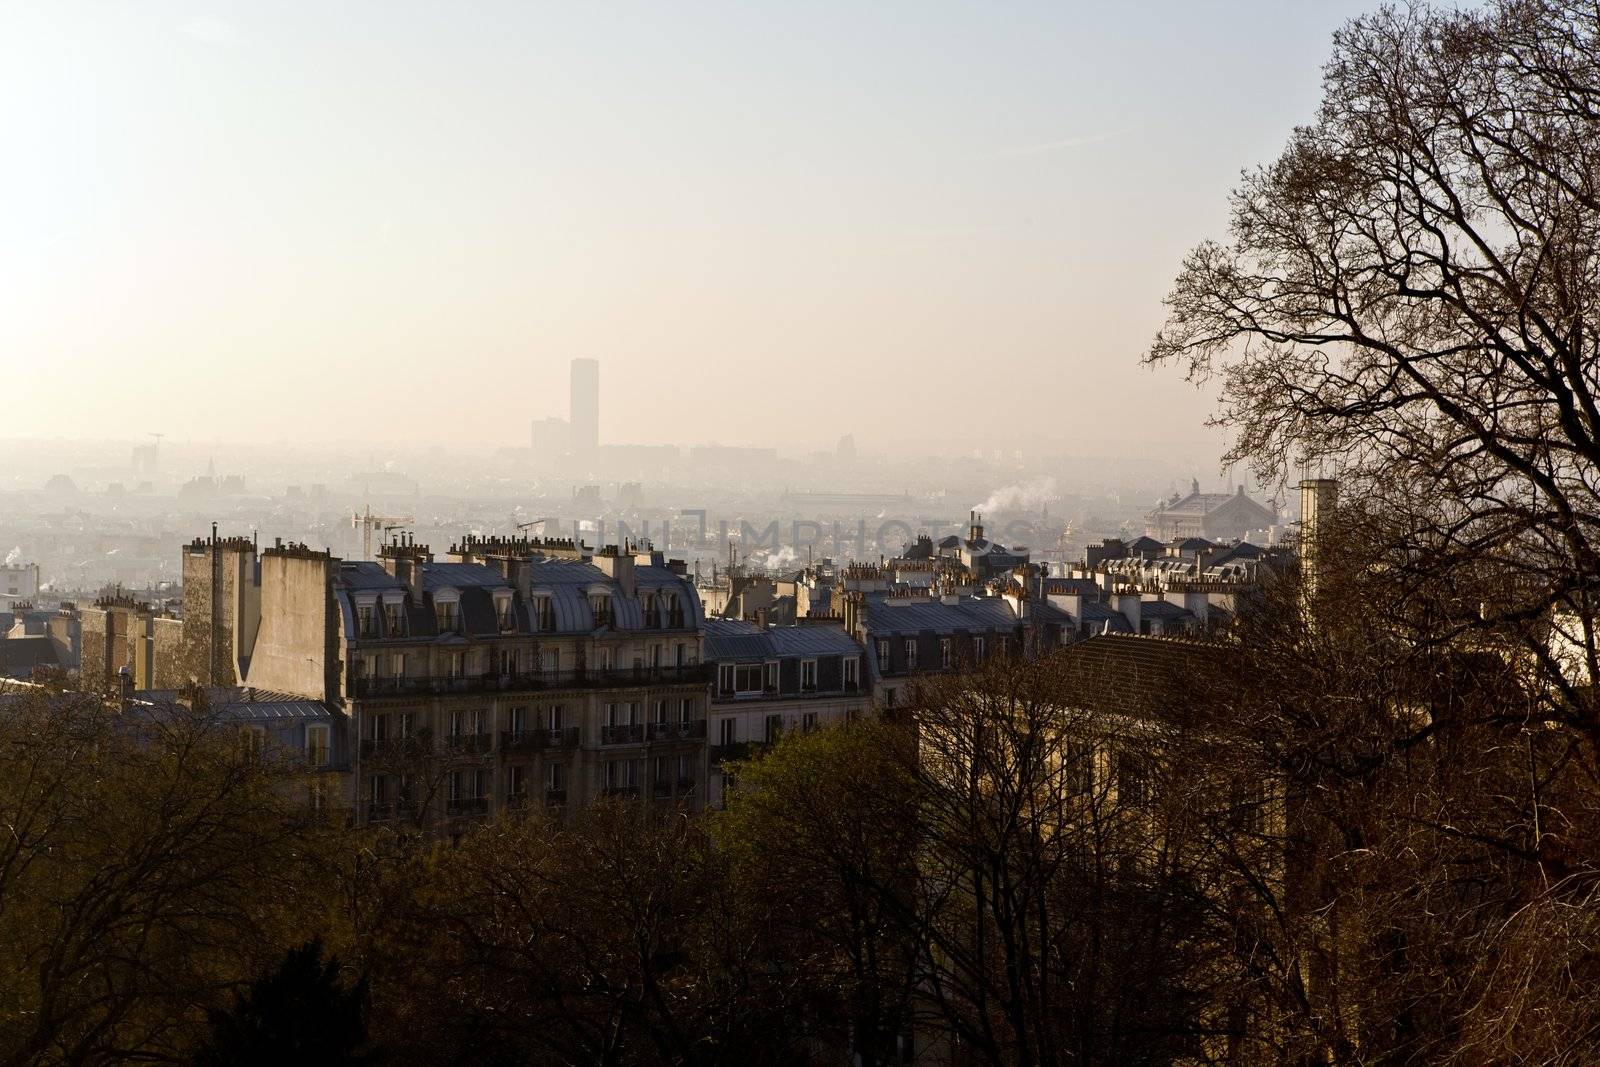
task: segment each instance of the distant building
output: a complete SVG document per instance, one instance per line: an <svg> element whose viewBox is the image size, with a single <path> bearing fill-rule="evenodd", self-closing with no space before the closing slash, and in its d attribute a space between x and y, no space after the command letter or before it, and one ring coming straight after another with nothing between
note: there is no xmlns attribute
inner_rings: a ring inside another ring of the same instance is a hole
<svg viewBox="0 0 1600 1067"><path fill-rule="evenodd" d="M1188 496L1176 494L1160 503L1145 518L1145 534L1162 542L1196 537L1216 541L1242 539L1248 532L1272 526L1277 521L1274 511L1249 498L1241 485L1235 493L1201 493L1196 479Z"/></svg>
<svg viewBox="0 0 1600 1067"><path fill-rule="evenodd" d="M531 445L536 456L558 456L567 454L572 448L571 427L567 420L557 417L534 419L532 424Z"/></svg>
<svg viewBox="0 0 1600 1067"><path fill-rule="evenodd" d="M7 563L0 566L0 607L6 606L4 602L15 599L33 600L38 597L40 590L40 569L37 564Z"/></svg>
<svg viewBox="0 0 1600 1067"><path fill-rule="evenodd" d="M980 580L1006 573L1019 566L1027 565L1030 558L1028 550L1020 546L1010 548L986 538L980 516L974 511L970 516L968 536L964 539L956 535L947 536L939 541L935 551L937 557L958 562Z"/></svg>

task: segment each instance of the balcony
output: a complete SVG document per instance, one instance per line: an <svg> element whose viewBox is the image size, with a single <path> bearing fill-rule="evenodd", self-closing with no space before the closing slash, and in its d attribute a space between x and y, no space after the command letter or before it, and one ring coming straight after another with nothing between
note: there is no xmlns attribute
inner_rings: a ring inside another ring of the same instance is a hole
<svg viewBox="0 0 1600 1067"><path fill-rule="evenodd" d="M706 736L706 723L704 719L673 722L656 722L648 724L648 740L652 742L663 742L686 741L702 739Z"/></svg>
<svg viewBox="0 0 1600 1067"><path fill-rule="evenodd" d="M389 738L366 738L361 741L361 754L363 758L403 759L408 758L420 758L431 754L432 746L429 739L421 736L408 736Z"/></svg>
<svg viewBox="0 0 1600 1067"><path fill-rule="evenodd" d="M461 797L447 800L447 814L452 817L463 817L487 815L489 802L487 797Z"/></svg>
<svg viewBox="0 0 1600 1067"><path fill-rule="evenodd" d="M645 735L645 727L641 724L601 726L600 744L605 745L639 744L643 743Z"/></svg>
<svg viewBox="0 0 1600 1067"><path fill-rule="evenodd" d="M493 735L489 733L449 735L445 740L447 750L451 755L462 756L474 756L487 754L491 750Z"/></svg>
<svg viewBox="0 0 1600 1067"><path fill-rule="evenodd" d="M627 786L612 786L604 788L602 792L602 797L612 797L635 798L640 795L640 787L635 785Z"/></svg>
<svg viewBox="0 0 1600 1067"><path fill-rule="evenodd" d="M365 805L366 822L377 823L415 818L419 810L414 802L405 800L393 801L380 801L368 800Z"/></svg>
<svg viewBox="0 0 1600 1067"><path fill-rule="evenodd" d="M574 727L552 729L539 729L519 731L501 731L501 750L508 752L525 752L576 748L579 743L579 729Z"/></svg>
<svg viewBox="0 0 1600 1067"><path fill-rule="evenodd" d="M363 699L425 695L441 695L495 692L529 692L584 688L609 688L656 685L706 685L710 679L709 667L706 663L680 666L576 669L571 670L400 677L388 676L351 678L348 683L350 696Z"/></svg>
<svg viewBox="0 0 1600 1067"><path fill-rule="evenodd" d="M710 762L714 765L719 764L725 761L735 761L747 759L759 754L762 747L759 743L743 742L728 743L710 746L709 751Z"/></svg>

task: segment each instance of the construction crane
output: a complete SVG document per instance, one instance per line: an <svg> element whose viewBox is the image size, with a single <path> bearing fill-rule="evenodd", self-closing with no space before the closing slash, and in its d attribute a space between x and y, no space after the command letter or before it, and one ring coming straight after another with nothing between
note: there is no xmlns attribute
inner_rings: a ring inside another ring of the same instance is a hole
<svg viewBox="0 0 1600 1067"><path fill-rule="evenodd" d="M412 516L391 516L375 515L371 512L370 505L366 505L361 513L352 512L352 528L360 528L362 532L362 558L368 560L372 559L372 533L375 528L383 534L414 524L415 520Z"/></svg>
<svg viewBox="0 0 1600 1067"><path fill-rule="evenodd" d="M536 526L542 526L546 523L555 520L549 516L515 524L517 529L526 533Z"/></svg>

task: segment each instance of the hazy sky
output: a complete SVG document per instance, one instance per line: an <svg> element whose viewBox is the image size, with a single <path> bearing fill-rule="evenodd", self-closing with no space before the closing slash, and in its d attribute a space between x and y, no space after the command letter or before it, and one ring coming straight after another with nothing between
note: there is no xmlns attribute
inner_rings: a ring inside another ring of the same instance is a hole
<svg viewBox="0 0 1600 1067"><path fill-rule="evenodd" d="M1183 251L1223 232L1227 192L1243 166L1269 159L1313 108L1332 30L1376 1L974 3L396 2L189 4L0 1L0 358L6 434L253 439L435 439L455 446L525 444L530 417L565 413L567 360L590 355L603 361L602 440L788 444L854 434L866 446L963 436L994 444L1014 432L1104 454L1202 441L1208 401L1172 376L1138 366Z"/></svg>

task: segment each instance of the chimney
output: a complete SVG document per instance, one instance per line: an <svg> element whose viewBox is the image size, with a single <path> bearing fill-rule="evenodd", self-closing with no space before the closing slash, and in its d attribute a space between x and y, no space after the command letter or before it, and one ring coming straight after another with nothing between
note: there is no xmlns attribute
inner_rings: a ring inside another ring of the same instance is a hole
<svg viewBox="0 0 1600 1067"><path fill-rule="evenodd" d="M1303 592L1307 599L1315 595L1318 578L1319 556L1323 555L1327 525L1335 520L1338 503L1338 482L1333 479L1319 478L1300 481L1302 516L1301 520L1298 547Z"/></svg>
<svg viewBox="0 0 1600 1067"><path fill-rule="evenodd" d="M1142 597L1136 592L1120 592L1114 596L1114 605L1117 611L1127 619L1133 633L1139 633L1141 629Z"/></svg>
<svg viewBox="0 0 1600 1067"><path fill-rule="evenodd" d="M625 597L633 597L635 592L634 559L632 555L622 555L620 549L610 549L595 555L592 560L593 564L616 584L619 594Z"/></svg>

